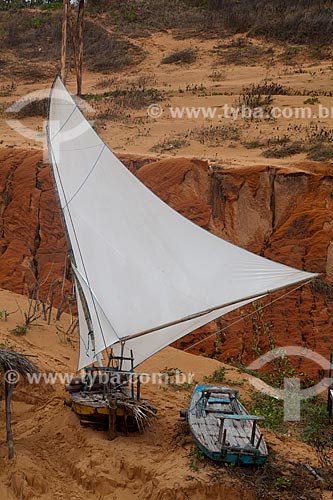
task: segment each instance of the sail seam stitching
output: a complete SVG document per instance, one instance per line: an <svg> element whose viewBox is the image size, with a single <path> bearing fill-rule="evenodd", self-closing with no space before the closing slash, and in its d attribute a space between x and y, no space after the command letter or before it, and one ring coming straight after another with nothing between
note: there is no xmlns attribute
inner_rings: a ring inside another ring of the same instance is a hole
<svg viewBox="0 0 333 500"><path fill-rule="evenodd" d="M70 211L68 205L67 208L74 235L83 267L87 278L87 283L88 283L91 296L95 311L102 337L106 350L107 346L103 332L99 316L97 310L94 297L91 290L89 280L84 261L81 251L79 247L78 240L75 229ZM51 140L49 140L49 144L54 162L57 172L59 179L60 185L63 192L63 195L67 205L67 201L66 196L60 175L58 166L54 152L52 147ZM65 218L64 210L62 211Z"/></svg>
<svg viewBox="0 0 333 500"><path fill-rule="evenodd" d="M50 140L54 140L57 136L62 130L68 122L73 115L76 110L77 107L76 104L73 110L63 124L52 138L50 138Z"/></svg>
<svg viewBox="0 0 333 500"><path fill-rule="evenodd" d="M73 195L66 203L62 209L63 210L67 207L68 209L69 205L77 195L83 187L87 181L90 176L93 172L98 163L105 148L105 144L104 144L98 156L91 169L77 190Z"/></svg>

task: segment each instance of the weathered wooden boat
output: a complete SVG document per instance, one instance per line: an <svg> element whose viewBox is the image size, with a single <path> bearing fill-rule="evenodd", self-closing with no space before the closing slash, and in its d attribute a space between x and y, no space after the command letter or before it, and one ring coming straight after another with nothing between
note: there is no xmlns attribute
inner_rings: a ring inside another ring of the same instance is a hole
<svg viewBox="0 0 333 500"><path fill-rule="evenodd" d="M238 398L238 391L227 387L207 385L197 385L193 393L187 413L188 423L195 442L201 451L213 460L233 464L239 463L244 464L264 464L268 456L267 447L263 435L256 423L265 417L249 414Z"/></svg>
<svg viewBox="0 0 333 500"><path fill-rule="evenodd" d="M70 395L71 406L73 410L80 418L83 425L92 425L98 428L108 427L110 435L114 435L116 431L125 432L143 430L156 415L156 408L149 402L141 398L140 373L134 373L132 356L132 369L128 371L121 371L121 365L126 359L122 357L115 360L111 353L108 366L102 367L94 366L85 368L85 377L74 377L66 387ZM116 365L110 366L110 360L117 361Z"/></svg>
<svg viewBox="0 0 333 500"><path fill-rule="evenodd" d="M78 383L69 384L71 407L83 418L98 418L108 414L110 426L115 430L119 413L123 414L123 424L136 414L138 423L148 422L152 409L140 396L140 374L136 374L136 388L128 391L126 386L138 365L168 345L209 322L272 292L300 282L305 283L317 276L258 256L217 237L186 219L162 201L138 180L110 150L90 125L58 76L50 93L47 134L54 182L69 248L78 309L80 344L78 370L85 370L85 377ZM92 372L108 380L99 387L89 381ZM111 381L115 375L122 375L126 379L115 384Z"/></svg>

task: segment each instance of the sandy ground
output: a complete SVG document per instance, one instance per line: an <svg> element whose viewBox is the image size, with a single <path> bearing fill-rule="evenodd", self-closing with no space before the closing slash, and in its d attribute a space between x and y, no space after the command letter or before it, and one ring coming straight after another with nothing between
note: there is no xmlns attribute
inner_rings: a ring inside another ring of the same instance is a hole
<svg viewBox="0 0 333 500"><path fill-rule="evenodd" d="M126 153L148 155L160 157L173 156L195 157L225 164L288 164L306 158L304 153L290 157L277 159L262 157L262 151L268 147L247 149L243 144L253 141L265 142L286 136L292 141L305 140L312 127L333 127L333 117L318 119L319 105L333 109L333 97L320 96L321 92L331 89L333 70L330 60L318 61L301 52L295 60L284 56L285 46L274 45L258 41L247 42L263 51L262 57L250 64L223 64L223 56L235 48L228 46L235 43L234 39L212 40L189 39L183 40L176 39L171 32L162 32L147 38L136 38L135 43L145 51L146 56L140 64L110 75L84 72L84 94L96 94L125 89L142 78L146 79L146 88L157 88L162 94L163 99L157 103L163 112L159 118L150 118L147 113L147 105L137 110L126 107L119 108L109 101L90 100L89 104L97 111L91 115L101 136L116 153ZM290 95L276 95L272 104L283 110L289 106L293 108L306 107L312 111L312 118L279 118L275 120L260 119L256 120L221 118L172 118L168 107L217 107L217 115L223 114L223 105L239 107L239 96L244 85L257 84L265 80L273 81L290 89ZM13 130L8 123L9 115L3 111L0 129L1 146L40 148L43 144L43 124L41 118L26 118L15 124ZM51 80L31 84L15 80L13 90L0 92L0 105L5 109L20 98L38 90L49 91ZM196 50L197 58L192 64L161 64L162 57L177 50L191 47ZM203 139L202 127L212 127L223 126L229 138L220 141ZM303 103L312 92L319 94L318 102L312 105ZM75 75L70 73L67 84L69 89L75 93ZM11 86L12 79L2 77L1 88L6 89ZM28 137L18 131L23 126L36 131ZM109 118L98 118L101 112L109 111ZM301 96L293 95L297 90L307 94Z"/></svg>
<svg viewBox="0 0 333 500"><path fill-rule="evenodd" d="M7 458L4 422L4 401L0 402L0 454L2 466L0 472L0 500L25 499L125 500L164 499L256 499L254 476L240 480L245 473L223 467L216 467L208 461L201 465L197 471L190 470L190 453L194 447L191 438L184 430L184 424L179 417L179 410L187 406L190 395L188 391L174 389L165 385L151 384L143 386L143 395L158 407L158 419L151 429L143 434L121 435L111 442L103 432L81 427L78 418L63 403L66 394L61 383L33 386L21 382L16 390L13 406L13 427L15 442L15 457L11 462ZM16 337L9 330L22 323L27 304L26 298L1 289L0 294L1 307L12 313L7 320L0 323L0 344L23 353L37 355L36 362L41 371L68 373L76 372L77 346L76 334L68 339L62 332L66 330L72 319L64 314L56 329L54 322L48 327L41 318L31 327L26 336ZM228 367L214 360L189 354L170 348L166 348L143 364L140 369L149 373L159 372L166 367L177 367L185 373L192 373L196 381L200 381L222 365L226 367L229 386L242 382L239 388L243 397L249 393L249 382L234 368ZM281 464L282 470L287 470L290 463L302 467L305 462L317 467L318 463L315 453L309 446L286 437L279 437L268 430L265 434L270 451ZM245 480L249 482L245 491L241 482ZM320 498L332 498L330 491ZM281 493L281 498L287 498Z"/></svg>

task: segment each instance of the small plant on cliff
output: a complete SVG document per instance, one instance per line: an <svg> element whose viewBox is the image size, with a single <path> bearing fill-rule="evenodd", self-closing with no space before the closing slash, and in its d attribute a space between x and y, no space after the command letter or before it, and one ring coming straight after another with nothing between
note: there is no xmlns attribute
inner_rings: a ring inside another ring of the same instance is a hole
<svg viewBox="0 0 333 500"><path fill-rule="evenodd" d="M267 111L267 107L273 103L273 89L265 82L262 84L252 84L246 87L243 87L242 92L239 99L239 104L247 107L252 109L259 108L263 108Z"/></svg>
<svg viewBox="0 0 333 500"><path fill-rule="evenodd" d="M265 417L265 421L261 425L267 427L276 431L284 431L285 427L283 416L284 415L283 408L283 401L273 398L263 393L255 391L251 391L251 401L245 403L247 408L251 414L257 415L261 415Z"/></svg>
<svg viewBox="0 0 333 500"><path fill-rule="evenodd" d="M275 486L279 491L284 490L290 489L292 485L292 483L290 479L286 477L282 476L280 477L278 477L275 482Z"/></svg>
<svg viewBox="0 0 333 500"><path fill-rule="evenodd" d="M204 379L205 382L213 383L217 383L224 382L225 380L225 369L226 368L222 367L213 372L210 376L205 376Z"/></svg>
<svg viewBox="0 0 333 500"><path fill-rule="evenodd" d="M10 330L10 333L17 336L24 336L26 335L28 330L28 326L24 324L25 325L18 325L13 329Z"/></svg>
<svg viewBox="0 0 333 500"><path fill-rule="evenodd" d="M299 154L305 151L305 147L303 143L300 141L296 141L289 144L283 145L279 147L275 147L265 150L261 155L267 158L282 158L292 156L298 154Z"/></svg>
<svg viewBox="0 0 333 500"><path fill-rule="evenodd" d="M168 136L161 140L157 143L151 148L151 151L156 152L164 152L169 151L176 150L183 147L188 147L189 143L186 137L182 137L181 135L177 135L173 136Z"/></svg>
<svg viewBox="0 0 333 500"><path fill-rule="evenodd" d="M267 340L270 349L274 349L276 346L275 340L271 332L274 325L272 321L267 321L265 318L265 314L264 310L265 304L261 302L254 302L252 306L254 310L253 314L251 316L252 332L253 342L252 349L256 355L260 356L262 354L262 350L260 346L261 342Z"/></svg>
<svg viewBox="0 0 333 500"><path fill-rule="evenodd" d="M192 449L189 455L190 459L189 468L193 471L197 472L199 469L200 463L201 465L205 458L204 454L200 449L196 448Z"/></svg>
<svg viewBox="0 0 333 500"><path fill-rule="evenodd" d="M304 400L301 404L301 427L302 425L301 439L306 442L313 443L320 438L329 433L329 438L331 438L332 432L331 426L328 426L327 405L323 399L317 396L310 399Z"/></svg>

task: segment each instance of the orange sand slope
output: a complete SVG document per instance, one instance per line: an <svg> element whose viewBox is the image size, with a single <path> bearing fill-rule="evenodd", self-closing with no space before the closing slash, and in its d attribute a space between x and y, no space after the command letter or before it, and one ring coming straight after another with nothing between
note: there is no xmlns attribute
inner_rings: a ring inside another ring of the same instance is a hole
<svg viewBox="0 0 333 500"><path fill-rule="evenodd" d="M143 387L143 395L158 407L158 421L150 430L141 435L120 436L111 442L107 440L106 433L81 427L78 418L62 403L66 395L62 384L31 386L21 382L15 392L13 407L13 426L15 442L15 459L7 461L4 420L4 401L0 402L0 459L2 463L0 474L0 500L25 499L124 500L141 499L165 500L174 499L256 499L256 480L252 473L246 478L243 471L233 468L217 467L207 461L196 471L191 470L189 454L194 447L190 436L184 432L184 426L179 419L179 410L187 405L190 393L159 385L147 385ZM53 372L75 372L77 356L77 337L68 338L63 334L72 319L64 314L56 328L54 322L49 326L40 318L24 337L14 336L9 330L22 323L27 304L25 297L1 289L0 294L0 307L10 312L18 310L9 316L8 321L0 321L0 343L19 352L38 355L36 361L41 370ZM166 367L177 367L186 373L193 372L195 380L199 381L223 365L215 360L189 354L171 348L167 348L146 362L141 368L145 372L158 372ZM280 463L284 471L291 463L303 470L303 462L319 465L313 450L307 445L288 439L279 438L272 433L264 432L270 449L276 453L274 463ZM248 391L248 381L234 368L226 367L227 379L243 383L239 390L244 398ZM309 486L317 491L318 486L309 474ZM290 498L280 493L277 498Z"/></svg>

